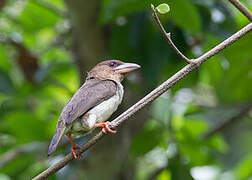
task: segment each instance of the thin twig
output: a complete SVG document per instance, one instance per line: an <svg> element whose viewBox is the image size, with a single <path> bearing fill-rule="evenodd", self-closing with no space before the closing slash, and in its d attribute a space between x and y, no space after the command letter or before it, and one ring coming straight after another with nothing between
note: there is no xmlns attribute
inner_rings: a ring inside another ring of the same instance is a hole
<svg viewBox="0 0 252 180"><path fill-rule="evenodd" d="M111 122L111 128L115 128L122 124L125 121L148 104L155 100L157 98L186 76L192 71L198 67L201 64L213 56L245 35L252 30L252 23L250 23L239 31L212 49L195 60L196 63L191 63L187 65L155 89L139 101L134 105L129 108L128 110L121 114L121 115ZM39 180L44 179L48 177L56 172L70 162L73 158L72 153L70 153L57 163L53 165L32 179L35 180ZM101 139L104 135L101 131L95 135L95 136L88 140L86 144L85 144L80 148L80 152L83 153L84 152L95 144L97 143L97 141Z"/></svg>
<svg viewBox="0 0 252 180"><path fill-rule="evenodd" d="M239 112L228 120L224 121L226 122L221 123L212 129L207 132L203 137L203 139L207 139L211 137L217 133L222 131L234 123L249 112L252 106L250 105L244 105L241 107L240 108Z"/></svg>
<svg viewBox="0 0 252 180"><path fill-rule="evenodd" d="M151 7L153 12L153 16L155 20L155 21L159 27L163 35L164 35L168 42L179 56L186 62L189 64L194 62L193 61L193 60L188 59L184 54L180 52L180 51L173 42L171 38L171 33L167 33L162 24L160 21L154 6L152 4Z"/></svg>
<svg viewBox="0 0 252 180"><path fill-rule="evenodd" d="M246 8L248 7L246 7L238 0L228 0L241 12L252 22L252 13Z"/></svg>

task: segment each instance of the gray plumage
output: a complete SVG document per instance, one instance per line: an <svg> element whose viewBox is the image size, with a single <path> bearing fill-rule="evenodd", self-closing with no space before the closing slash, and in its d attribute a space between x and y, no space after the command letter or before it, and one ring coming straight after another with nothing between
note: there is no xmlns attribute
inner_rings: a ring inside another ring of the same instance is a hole
<svg viewBox="0 0 252 180"><path fill-rule="evenodd" d="M55 151L58 144L61 138L64 134L68 135L69 139L72 144L72 151L74 158L78 158L77 157L75 150L78 146L73 143L72 137L76 137L83 136L89 133L96 127L103 127L102 132L114 132L107 127L108 123L102 123L105 121L115 112L122 100L123 96L123 86L120 84L124 77L124 75L137 69L141 67L137 64L131 63L125 63L121 61L117 60L106 60L108 61L103 61L98 64L88 73L87 78L85 82L64 107L59 118L56 130L52 140L49 146L48 155Z"/></svg>
<svg viewBox="0 0 252 180"><path fill-rule="evenodd" d="M72 132L74 121L82 119L80 123L85 124L87 119L83 119L85 113L89 111L94 107L103 102L116 95L116 93L120 85L116 82L112 80L102 80L96 78L90 79L85 82L64 107L59 118L57 126L56 131L50 144L48 152L48 156L53 152L54 152L62 136L68 132ZM81 131L89 131L92 127L86 129L82 128ZM119 103L116 107L121 103L122 96ZM80 132L85 133L86 132Z"/></svg>

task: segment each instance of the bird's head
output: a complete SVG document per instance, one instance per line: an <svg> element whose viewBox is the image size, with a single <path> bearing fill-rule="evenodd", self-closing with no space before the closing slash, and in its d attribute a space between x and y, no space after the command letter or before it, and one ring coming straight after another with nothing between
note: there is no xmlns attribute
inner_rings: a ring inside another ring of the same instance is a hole
<svg viewBox="0 0 252 180"><path fill-rule="evenodd" d="M110 79L115 81L120 82L123 80L124 75L137 69L141 67L137 64L133 63L125 63L121 61L117 60L106 60L108 61L104 61L96 65L88 74L87 80L88 79L93 78L106 79Z"/></svg>

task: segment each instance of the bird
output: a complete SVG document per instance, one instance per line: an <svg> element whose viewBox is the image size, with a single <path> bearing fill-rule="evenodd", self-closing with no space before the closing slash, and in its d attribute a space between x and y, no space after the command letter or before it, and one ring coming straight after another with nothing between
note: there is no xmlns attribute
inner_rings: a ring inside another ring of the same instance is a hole
<svg viewBox="0 0 252 180"><path fill-rule="evenodd" d="M85 82L83 84L66 104L63 109L59 117L55 133L50 143L48 150L48 157L55 151L60 140L62 136L66 135L71 143L72 147L71 151L75 159L80 157L76 151L80 147L74 143L73 138L77 138L88 134L98 127L102 127L102 132L106 134L107 133L111 133L113 134L117 132L109 127L110 122L105 120L108 120L111 115L116 111L123 98L124 90L123 86L121 83L123 80L125 75L140 68L141 66L137 64L133 63L126 63L119 60L107 60L99 63L88 72Z"/></svg>

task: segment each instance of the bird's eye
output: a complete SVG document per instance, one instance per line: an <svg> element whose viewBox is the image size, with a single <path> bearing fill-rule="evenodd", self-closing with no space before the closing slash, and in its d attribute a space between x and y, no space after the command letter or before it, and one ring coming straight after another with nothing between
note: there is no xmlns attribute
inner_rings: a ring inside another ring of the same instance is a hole
<svg viewBox="0 0 252 180"><path fill-rule="evenodd" d="M110 62L109 65L111 67L117 67L118 65L118 63L114 62Z"/></svg>

